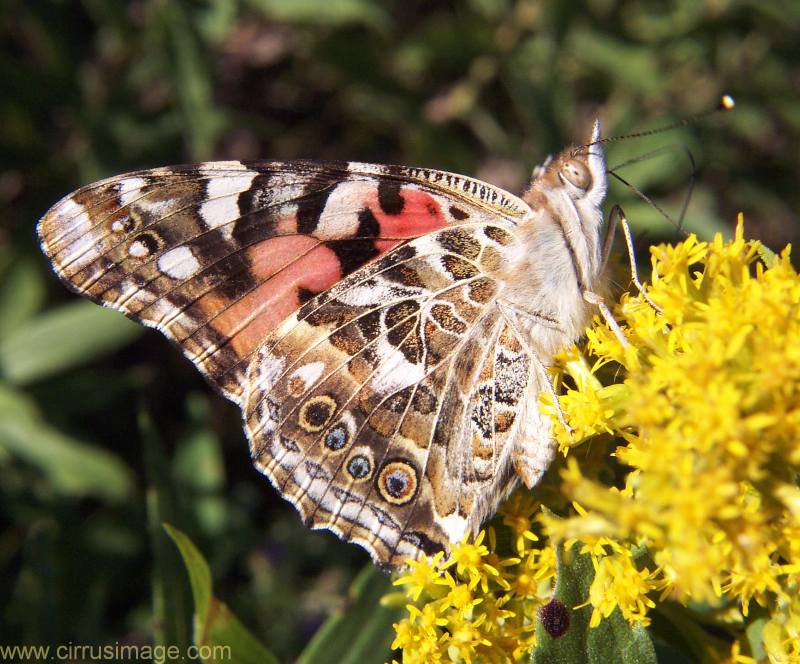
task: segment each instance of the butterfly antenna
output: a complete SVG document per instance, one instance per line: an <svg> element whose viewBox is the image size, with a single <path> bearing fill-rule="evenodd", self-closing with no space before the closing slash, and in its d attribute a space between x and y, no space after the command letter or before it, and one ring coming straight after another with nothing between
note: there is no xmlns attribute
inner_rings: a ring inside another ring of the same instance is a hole
<svg viewBox="0 0 800 664"><path fill-rule="evenodd" d="M654 208L657 212L680 232L684 235L687 233L681 227L682 223L677 222L661 207L654 201L634 185L618 174L612 171L607 171L614 177L645 202Z"/></svg>
<svg viewBox="0 0 800 664"><path fill-rule="evenodd" d="M631 158L623 162L614 165L608 168L609 171L615 171L631 165L643 162L656 157L663 153L682 149L688 152L684 145L676 143L662 146ZM693 161L691 156L689 161Z"/></svg>
<svg viewBox="0 0 800 664"><path fill-rule="evenodd" d="M692 153L685 145L674 144L660 147L609 168L607 172L627 186L642 199L649 203L671 223L675 226L678 231L683 233L683 224L696 182L697 176L696 162ZM655 157L662 153L677 149L681 149L685 154L691 166L688 189L682 204L680 214L677 221L673 220L642 192L619 176L616 171L623 168Z"/></svg>
<svg viewBox="0 0 800 664"><path fill-rule="evenodd" d="M673 130L689 125L694 124L711 115L721 112L732 110L735 106L735 102L732 96L725 94L720 99L716 107L700 113L688 116L673 123L657 128L615 136L603 138L589 143L582 146L584 148L625 139L638 138L650 136Z"/></svg>

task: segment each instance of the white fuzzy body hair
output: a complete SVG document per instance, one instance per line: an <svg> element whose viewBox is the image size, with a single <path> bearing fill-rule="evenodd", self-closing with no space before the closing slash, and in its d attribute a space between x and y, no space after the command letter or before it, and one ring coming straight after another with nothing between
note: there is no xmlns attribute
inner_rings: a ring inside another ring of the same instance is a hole
<svg viewBox="0 0 800 664"><path fill-rule="evenodd" d="M601 206L606 194L607 182L605 159L601 145L567 150L548 164L534 181L524 197L531 207L531 216L514 230L519 242L514 256L506 267L505 286L501 299L516 320L514 324L528 332L532 349L543 363L547 364L554 353L581 336L595 308L584 299L585 291L603 295L605 290L601 273L602 259L601 229L603 218ZM588 175L586 190L575 185L563 173L577 167L579 175ZM595 122L591 142L600 139L599 122Z"/></svg>

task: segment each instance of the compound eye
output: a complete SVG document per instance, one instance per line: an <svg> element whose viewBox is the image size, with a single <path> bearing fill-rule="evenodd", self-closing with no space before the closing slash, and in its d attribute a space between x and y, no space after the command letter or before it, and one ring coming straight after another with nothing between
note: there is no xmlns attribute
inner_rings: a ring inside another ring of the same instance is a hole
<svg viewBox="0 0 800 664"><path fill-rule="evenodd" d="M561 176L573 185L578 188L585 191L590 188L592 181L591 176L587 168L583 163L576 160L572 160L565 163L561 170Z"/></svg>

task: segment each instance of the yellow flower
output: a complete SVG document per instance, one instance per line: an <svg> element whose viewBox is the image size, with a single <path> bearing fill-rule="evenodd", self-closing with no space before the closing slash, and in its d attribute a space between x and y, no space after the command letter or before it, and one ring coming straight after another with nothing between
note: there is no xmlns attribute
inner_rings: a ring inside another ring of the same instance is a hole
<svg viewBox="0 0 800 664"><path fill-rule="evenodd" d="M591 585L588 603L594 607L590 620L590 627L595 627L600 624L601 618L608 617L617 607L621 610L623 617L630 621L646 626L649 622L646 611L656 605L647 595L659 587L658 572L651 572L646 568L639 570L634 563L631 550L614 543L613 551L608 555L594 551L589 552L595 572L595 577Z"/></svg>
<svg viewBox="0 0 800 664"><path fill-rule="evenodd" d="M529 493L517 491L499 508L498 513L502 518L502 523L513 531L515 538L515 544L518 555L525 556L526 541L533 542L538 541L538 536L531 531L531 519L539 511L539 505Z"/></svg>
<svg viewBox="0 0 800 664"><path fill-rule="evenodd" d="M528 549L524 559L507 550L498 549L496 528L503 528L503 540L510 546L520 535L526 544L536 542L533 518L539 507L521 492L503 507L502 522L486 531L480 531L474 542L464 541L454 546L449 560L443 561L440 556L430 560L410 564L410 572L394 581L416 602L407 607L407 616L394 626L396 635L392 647L403 650L404 664L426 661L465 662L514 662L528 658L535 641L535 620L538 608L550 598L555 570L555 554L551 547Z"/></svg>
<svg viewBox="0 0 800 664"><path fill-rule="evenodd" d="M409 573L395 580L392 585L407 587L406 592L413 601L417 601L422 593L425 592L430 595L442 595L436 590L436 586L443 584L442 574L440 568L440 563L444 553L440 552L431 558L424 557L418 560L408 560Z"/></svg>
<svg viewBox="0 0 800 664"><path fill-rule="evenodd" d="M560 353L560 366L576 386L558 399L571 433L559 426L556 407L547 393L541 396L542 409L551 415L559 447L568 457L560 475L560 492L546 511L526 492L517 493L502 507L484 545L484 534L454 547L449 560L415 564L398 582L413 601L407 618L396 625L395 647L404 649L404 661L512 662L530 656L538 608L551 598L556 570L554 543L580 543L579 551L590 556L595 574L584 604L593 606L590 623L594 627L618 608L630 623L648 625L651 611L666 599L695 607L704 602L719 631L730 635L729 661L744 664L755 661L745 646L755 633L752 616L765 616L760 646L772 662L800 662L800 280L789 259L789 248L777 256L744 237L740 218L733 241L702 242L693 236L678 245L652 248L652 280L646 290L656 309L641 295L624 294L614 312L629 342L625 347L606 325L598 321L587 334L588 359L575 347ZM579 454L576 447L597 438Z"/></svg>
<svg viewBox="0 0 800 664"><path fill-rule="evenodd" d="M475 587L479 582L484 593L488 591L488 579L500 577L499 570L484 560L489 554L488 548L482 544L485 536L485 531L481 531L473 544L467 541L469 536L465 536L460 545L454 548L448 561L441 566L443 570L455 564L458 575L462 577L469 576L469 588Z"/></svg>
<svg viewBox="0 0 800 664"><path fill-rule="evenodd" d="M469 614L472 608L483 601L482 597L475 599L469 587L462 584L456 584L450 576L451 582L451 591L444 597L440 606L444 609L451 607L463 614Z"/></svg>
<svg viewBox="0 0 800 664"><path fill-rule="evenodd" d="M631 344L626 350L606 326L599 323L588 336L587 348L597 357L593 367L574 358L575 349L564 353L565 367L577 386L559 400L568 422L576 432L568 446L563 444L565 433L558 434L563 447L575 448L588 435L608 432L622 440L613 453L619 464L605 475L621 475L622 482L610 487L603 475L571 455L562 476L562 492L582 507L566 519L544 515L541 519L548 537L557 540L582 540L593 557L596 574L590 593L594 624L618 606L630 621L646 622L654 589L678 602L703 601L716 606L729 597L737 598L744 619L752 600L782 619L765 632L764 641L769 655L787 646L773 632L785 635L797 614L789 614L790 582L800 566L800 380L800 281L789 260L789 249L770 259L757 242L745 240L740 219L733 241L700 242L692 236L678 246L653 248L653 277L647 293L660 310L652 308L641 295L622 297L616 313ZM617 363L627 372L622 384L603 385L603 371ZM644 545L656 565L651 570L635 565L632 553ZM610 386L619 389L610 400L607 396Z"/></svg>

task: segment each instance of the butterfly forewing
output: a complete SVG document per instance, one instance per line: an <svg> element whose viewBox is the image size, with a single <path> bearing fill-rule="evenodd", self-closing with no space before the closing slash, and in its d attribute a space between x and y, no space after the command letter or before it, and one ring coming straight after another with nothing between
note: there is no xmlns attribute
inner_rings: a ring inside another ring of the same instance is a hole
<svg viewBox="0 0 800 664"><path fill-rule="evenodd" d="M142 171L112 178L84 188L60 201L40 220L39 231L43 247L59 275L73 288L150 326L155 326L175 341L225 396L241 401L248 361L267 334L303 303L403 241L448 225L486 218L492 196L486 188L487 203L465 191L476 181L417 168L405 175L401 167L305 162L219 162L199 165ZM512 197L500 200L510 215L519 215L524 204ZM450 191L448 181L460 189Z"/></svg>

